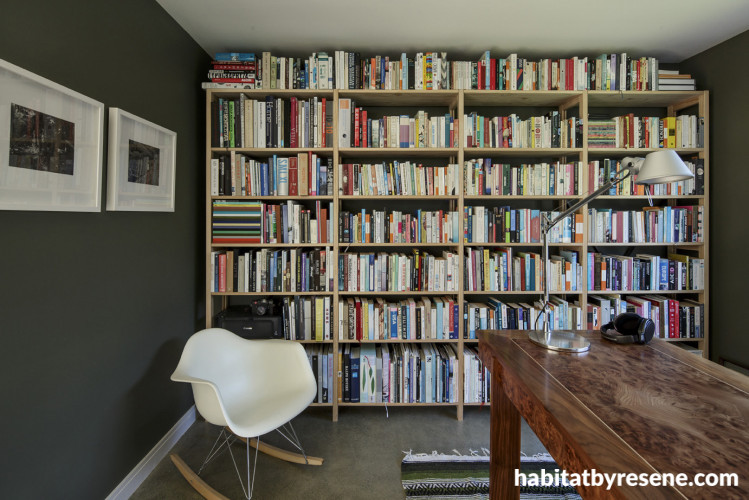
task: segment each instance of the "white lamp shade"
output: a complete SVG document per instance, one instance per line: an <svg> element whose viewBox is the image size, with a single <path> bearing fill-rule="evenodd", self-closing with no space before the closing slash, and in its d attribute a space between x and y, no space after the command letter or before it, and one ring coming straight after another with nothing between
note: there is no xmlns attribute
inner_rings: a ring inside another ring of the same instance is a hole
<svg viewBox="0 0 749 500"><path fill-rule="evenodd" d="M641 167L637 175L636 184L648 184L646 185L674 182L693 178L695 176L684 163L675 151L671 149L666 149L657 151L647 154Z"/></svg>

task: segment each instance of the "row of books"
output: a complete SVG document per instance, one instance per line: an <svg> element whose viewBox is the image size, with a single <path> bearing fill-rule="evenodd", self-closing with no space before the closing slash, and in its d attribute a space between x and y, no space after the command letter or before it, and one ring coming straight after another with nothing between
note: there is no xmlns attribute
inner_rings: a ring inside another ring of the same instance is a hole
<svg viewBox="0 0 749 500"><path fill-rule="evenodd" d="M338 132L339 148L446 148L457 147L457 120L448 113L440 116L430 116L427 111L419 110L412 116L405 114L373 117L367 109L357 106L353 100L348 98L340 98L338 104L339 108Z"/></svg>
<svg viewBox="0 0 749 500"><path fill-rule="evenodd" d="M305 297L297 295L292 297L284 297L281 301L281 311L284 327L284 335L287 340L310 341L316 341L320 342L332 340L334 322L333 324L332 296L323 296Z"/></svg>
<svg viewBox="0 0 749 500"><path fill-rule="evenodd" d="M454 164L443 166L428 166L409 161L401 162L395 161L369 164L351 163L339 165L339 194L349 196L426 196L457 195L460 181L459 166Z"/></svg>
<svg viewBox="0 0 749 500"><path fill-rule="evenodd" d="M318 403L332 403L335 395L336 386L338 379L335 369L336 356L338 357L339 367L341 367L342 358L336 355L333 344L325 344L323 345L305 345L304 349L313 372L317 386L317 394L313 402ZM339 387L337 394L342 394ZM339 348L338 353L342 352Z"/></svg>
<svg viewBox="0 0 749 500"><path fill-rule="evenodd" d="M464 403L490 403L491 386L490 388L491 375L487 367L483 364L475 347L467 346L464 349L463 367L464 369Z"/></svg>
<svg viewBox="0 0 749 500"><path fill-rule="evenodd" d="M464 325L463 334L465 339L476 339L477 331L487 329L533 330L542 328L545 320L543 314L543 304L539 301L533 303L521 302L517 303L511 302L506 303L495 298L489 298L486 303L470 302L464 302ZM571 303L559 297L550 297L549 309L551 329L575 329L579 330L585 328L585 316L579 303Z"/></svg>
<svg viewBox="0 0 749 500"><path fill-rule="evenodd" d="M541 243L541 218L546 215L551 220L555 219L560 213L555 211L548 212L535 209L515 209L508 206L493 207L475 206L466 206L464 210L463 226L465 243ZM548 243L582 243L583 218L581 213L576 213L568 216L553 227L548 234Z"/></svg>
<svg viewBox="0 0 749 500"><path fill-rule="evenodd" d="M582 162L561 163L563 162L512 165L505 163L492 163L491 158L482 158L464 161L464 194L468 195L513 196L523 195L534 196L573 196L581 194L581 181L584 175L584 167Z"/></svg>
<svg viewBox="0 0 749 500"><path fill-rule="evenodd" d="M534 116L524 119L514 113L507 116L484 117L476 112L472 112L464 115L463 140L464 147L471 148L577 148L582 147L583 131L583 121L575 117L562 120L558 111L553 111L541 116Z"/></svg>
<svg viewBox="0 0 749 500"><path fill-rule="evenodd" d="M220 97L211 103L211 129L212 147L241 148L278 148L333 147L333 104L323 97L313 97L307 100L294 97L287 99L277 98L270 95L261 100L247 98L243 93L237 98L228 98Z"/></svg>
<svg viewBox="0 0 749 500"><path fill-rule="evenodd" d="M699 148L704 147L704 118L693 115L668 116L664 118L656 117L642 117L631 114L609 118L591 117L588 122L588 148Z"/></svg>
<svg viewBox="0 0 749 500"><path fill-rule="evenodd" d="M704 241L704 206L687 206L644 207L641 211L622 211L604 208L589 208L589 235L590 243L691 243Z"/></svg>
<svg viewBox="0 0 749 500"><path fill-rule="evenodd" d="M416 249L410 254L382 252L378 253L344 254L339 255L339 291L384 292L435 291L458 291L459 262L458 255L452 252L443 252L438 256L422 252Z"/></svg>
<svg viewBox="0 0 749 500"><path fill-rule="evenodd" d="M204 84L204 88L329 89L439 90L444 89L541 90L658 90L659 61L653 57L631 57L625 53L600 55L595 57L544 58L537 60L519 57L515 52L503 57L492 57L490 51L485 51L477 61L449 61L446 52L418 52L411 56L405 53L392 57L385 55L363 56L360 52L337 50L331 56L326 52L316 52L306 58L280 57L264 51L259 58L253 53L217 53L208 76L213 85Z"/></svg>
<svg viewBox="0 0 749 500"><path fill-rule="evenodd" d="M338 394L339 402L346 403L456 403L458 399L458 388L459 370L457 352L455 346L448 344L419 344L415 345L401 344L385 345L363 344L345 344L339 348Z"/></svg>
<svg viewBox="0 0 749 500"><path fill-rule="evenodd" d="M543 291L543 280L541 255L533 252L515 252L506 248L489 249L483 248L466 248L464 275L464 286L466 291ZM574 292L582 289L582 267L579 263L578 253L574 251L560 250L560 255L550 256L548 283L552 292Z"/></svg>
<svg viewBox="0 0 749 500"><path fill-rule="evenodd" d="M344 243L458 243L460 239L459 226L460 222L459 213L441 210L431 211L417 209L415 213L410 213L394 210L374 210L368 211L364 209L358 212L341 211L339 217L339 242Z"/></svg>
<svg viewBox="0 0 749 500"><path fill-rule="evenodd" d="M310 209L290 199L285 204L269 204L256 201L214 200L212 204L212 243L245 243L249 244L268 243L272 244L281 243L299 244L308 243L332 243L332 220L333 210L332 203L326 204L315 200L314 209Z"/></svg>
<svg viewBox="0 0 749 500"><path fill-rule="evenodd" d="M227 292L291 292L332 291L334 286L332 275L333 254L331 250L321 249L308 250L296 249L273 250L269 249L252 250L246 249L211 251L211 275L210 291L222 293Z"/></svg>
<svg viewBox="0 0 749 500"><path fill-rule="evenodd" d="M620 256L589 252L587 261L588 285L588 291L643 291L704 290L704 259L673 253L669 253L667 258L654 255L640 254L633 256Z"/></svg>
<svg viewBox="0 0 749 500"><path fill-rule="evenodd" d="M333 196L333 165L331 157L320 157L316 153L306 152L289 157L274 155L264 161L253 159L232 150L228 156L224 155L211 159L211 196Z"/></svg>
<svg viewBox="0 0 749 500"><path fill-rule="evenodd" d="M634 296L590 295L588 299L588 329L597 329L611 321L619 314L626 312L633 312L650 319L655 323L655 336L662 338L703 338L706 325L704 315L704 304L688 299L675 299L657 295Z"/></svg>
<svg viewBox="0 0 749 500"><path fill-rule="evenodd" d="M704 195L704 160L700 158L692 158L683 161L695 177L687 180L647 186L651 196L670 196ZM588 184L590 192L597 190L610 179L616 176L621 170L621 161L612 159L590 161L588 165ZM645 186L634 184L637 178L636 174L628 177L612 188L608 194L614 196L643 195L647 194Z"/></svg>
<svg viewBox="0 0 749 500"><path fill-rule="evenodd" d="M387 301L380 297L351 297L339 299L338 322L338 340L377 340L400 339L409 340L432 339L457 339L459 330L459 306L454 297L411 297L393 301Z"/></svg>

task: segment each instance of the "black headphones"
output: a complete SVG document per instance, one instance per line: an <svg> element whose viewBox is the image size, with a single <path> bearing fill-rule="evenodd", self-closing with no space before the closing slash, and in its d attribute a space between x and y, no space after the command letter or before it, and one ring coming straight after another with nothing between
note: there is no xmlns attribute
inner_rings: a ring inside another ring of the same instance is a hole
<svg viewBox="0 0 749 500"><path fill-rule="evenodd" d="M601 332L603 338L621 344L629 344L633 343L640 344L647 344L653 337L655 330L655 325L651 319L641 317L637 314L628 312L620 314L612 321L602 327Z"/></svg>

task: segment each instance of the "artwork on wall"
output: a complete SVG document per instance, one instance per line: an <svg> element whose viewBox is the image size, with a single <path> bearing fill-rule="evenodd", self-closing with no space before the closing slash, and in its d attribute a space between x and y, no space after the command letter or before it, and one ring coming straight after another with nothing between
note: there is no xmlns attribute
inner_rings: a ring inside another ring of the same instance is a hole
<svg viewBox="0 0 749 500"><path fill-rule="evenodd" d="M107 193L107 210L130 211L174 211L175 189L176 133L159 126L118 108L111 108L109 118L108 186Z"/></svg>
<svg viewBox="0 0 749 500"><path fill-rule="evenodd" d="M101 188L103 133L103 104L5 61L0 59L0 156L0 209L7 210L92 211L101 211Z"/></svg>

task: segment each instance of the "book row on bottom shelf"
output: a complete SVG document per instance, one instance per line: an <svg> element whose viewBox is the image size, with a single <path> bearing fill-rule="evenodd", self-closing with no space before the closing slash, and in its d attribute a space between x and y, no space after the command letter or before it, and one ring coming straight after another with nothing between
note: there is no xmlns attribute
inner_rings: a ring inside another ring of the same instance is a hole
<svg viewBox="0 0 749 500"><path fill-rule="evenodd" d="M366 344L344 344L335 351L333 345L320 345L306 346L306 351L318 385L317 403L332 403L335 396L340 403L444 403L453 404L458 402L459 375L458 350L454 344L400 344L384 345ZM465 347L463 354L463 398L466 403L487 402L489 397L489 375L478 358L476 347ZM333 371L337 356L338 372Z"/></svg>

